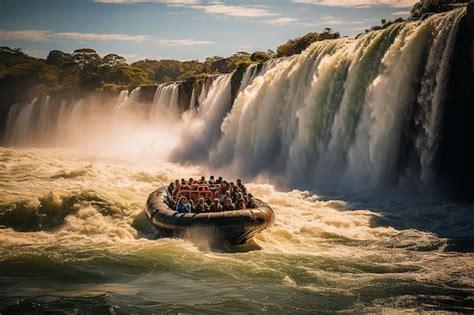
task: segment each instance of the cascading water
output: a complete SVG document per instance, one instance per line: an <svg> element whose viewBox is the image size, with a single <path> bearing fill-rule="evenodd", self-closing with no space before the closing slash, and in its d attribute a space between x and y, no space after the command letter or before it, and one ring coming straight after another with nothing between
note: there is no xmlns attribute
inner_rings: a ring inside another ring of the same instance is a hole
<svg viewBox="0 0 474 315"><path fill-rule="evenodd" d="M157 113L166 111L177 114L179 106L179 83L173 83L169 84L163 84L158 86L155 93L153 101L153 107L151 115L153 118Z"/></svg>
<svg viewBox="0 0 474 315"><path fill-rule="evenodd" d="M301 54L290 58L271 60L259 66L251 64L242 75L235 99L231 99L235 83L231 74L208 77L193 87L188 96L183 95L182 82L163 84L157 87L152 105L140 105L140 88L135 88L128 97L126 90L120 93L116 106L102 106L93 106L86 100L80 100L73 104L53 106L46 98L12 106L8 118L6 134L7 144L19 144L43 143L52 135L51 126L56 126L56 133L63 135L63 129L77 128L95 110L101 111L101 123L115 125L116 108L142 116L152 122L158 119L173 120L183 128L181 138L171 156L172 161L204 161L214 168L227 167L244 176L270 173L277 176L288 187L335 189L360 187L366 189L410 183L429 187L435 176L440 125L442 119L449 71L459 23L464 10L455 10L420 21L394 24L385 29L352 38L317 42Z"/></svg>
<svg viewBox="0 0 474 315"><path fill-rule="evenodd" d="M216 143L220 136L220 124L230 109L231 107L231 74L221 76L214 80L210 86L209 90L204 89L205 97L200 97L200 101L204 99L200 104L197 116L191 120L189 125L185 128L180 145L173 154L178 159L194 159L198 160L206 158L209 147Z"/></svg>
<svg viewBox="0 0 474 315"><path fill-rule="evenodd" d="M163 159L176 140L177 127L174 119L166 109L157 109L140 101L141 89L138 87L131 92L129 97L127 90L120 92L117 98L104 97L99 94L91 94L77 100L71 99L56 99L52 102L49 96L37 98L28 103L17 103L11 107L8 115L4 142L9 145L25 147L66 147L84 149L98 153L144 158L150 157ZM162 135L163 140L156 135Z"/></svg>
<svg viewBox="0 0 474 315"><path fill-rule="evenodd" d="M117 103L119 108L124 106L125 104L128 100L128 90L122 90L119 94Z"/></svg>
<svg viewBox="0 0 474 315"><path fill-rule="evenodd" d="M290 187L329 188L359 187L366 189L399 184L409 174L417 173L413 180L429 185L432 175L438 140L438 132L451 59L459 22L463 15L461 9L441 15L434 16L424 21L395 24L383 30L372 32L355 39L342 39L315 43L301 55L281 61L252 82L239 93L227 115L219 115L219 123L213 115L207 121L204 115L202 124L219 130L219 141L205 150L211 167L229 167L238 173L250 176L267 173L276 174ZM413 142L418 163L404 164L402 148L407 143ZM412 122L418 126L419 131L405 136ZM213 105L222 107L221 114L227 112L229 104L214 102ZM185 154L181 158L193 160L192 154ZM247 80L249 73L245 73L243 83ZM213 134L212 145L218 135ZM196 157L202 159L202 153Z"/></svg>
<svg viewBox="0 0 474 315"><path fill-rule="evenodd" d="M474 303L474 206L467 204L383 194L326 194L324 198L305 190L279 191L269 183L279 180L289 187L348 187L352 190L401 181L414 181L429 186L435 170L445 104L446 82L461 11L455 11L421 21L393 25L386 29L351 38L316 43L300 55L249 66L244 73L213 76L197 81L176 83L158 86L153 104L153 87L144 87L112 97L95 94L72 100L41 96L27 103L13 104L8 115L5 136L9 144L29 147L0 149L0 313L170 313L339 313L375 313L472 312ZM149 192L176 178L209 176L208 164L225 176L234 171L251 176L263 175L254 182L246 181L247 189L273 206L277 219L273 227L256 236L251 244L222 251L209 250L207 238L198 232L191 239L161 238L142 211ZM171 159L204 162L200 165L180 165L162 162L177 142ZM84 150L49 148L45 146L70 146ZM102 148L118 152L104 157Z"/></svg>

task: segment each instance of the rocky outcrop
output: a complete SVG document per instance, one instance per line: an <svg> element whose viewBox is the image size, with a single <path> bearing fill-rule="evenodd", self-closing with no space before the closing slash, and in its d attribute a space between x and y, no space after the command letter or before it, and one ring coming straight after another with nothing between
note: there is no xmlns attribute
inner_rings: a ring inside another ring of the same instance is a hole
<svg viewBox="0 0 474 315"><path fill-rule="evenodd" d="M141 86L140 89L139 101L143 103L152 103L154 99L155 93L158 86L156 85L148 85L144 86Z"/></svg>
<svg viewBox="0 0 474 315"><path fill-rule="evenodd" d="M451 73L449 81L449 88L444 117L440 149L441 155L439 171L439 177L444 184L440 189L444 192L448 191L457 199L461 198L467 201L474 201L474 124L472 120L474 115L474 4L470 3L467 8L467 12L461 24L454 53Z"/></svg>
<svg viewBox="0 0 474 315"><path fill-rule="evenodd" d="M466 18L466 30L468 34L467 36L470 38L470 47L469 52L470 50L471 70L473 74L474 72L474 3L470 3L467 7Z"/></svg>

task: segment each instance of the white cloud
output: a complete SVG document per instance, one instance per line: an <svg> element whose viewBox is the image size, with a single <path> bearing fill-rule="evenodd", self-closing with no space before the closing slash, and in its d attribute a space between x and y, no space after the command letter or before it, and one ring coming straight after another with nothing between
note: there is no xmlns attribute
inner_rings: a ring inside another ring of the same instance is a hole
<svg viewBox="0 0 474 315"><path fill-rule="evenodd" d="M40 42L42 41L46 41L50 40L48 38L51 34L52 33L48 31L38 30L31 30L9 31L1 31L0 29L0 39L5 40L20 40Z"/></svg>
<svg viewBox="0 0 474 315"><path fill-rule="evenodd" d="M229 16L240 17L255 17L274 16L278 14L272 12L263 7L259 6L241 5L227 5L222 2L211 2L206 5L195 5L191 6L191 8L204 11L205 13L212 14L217 14Z"/></svg>
<svg viewBox="0 0 474 315"><path fill-rule="evenodd" d="M159 39L156 41L165 46L184 46L201 45L205 45L212 44L215 42L209 41L196 40L188 39Z"/></svg>
<svg viewBox="0 0 474 315"><path fill-rule="evenodd" d="M412 7L419 0L293 0L294 3L310 4L317 5L333 6L352 7L360 7L379 6L394 7L405 8Z"/></svg>
<svg viewBox="0 0 474 315"><path fill-rule="evenodd" d="M304 22L298 19L294 18L284 17L286 18L277 18L269 20L263 21L262 23L270 25L279 26L297 26L312 27L316 27L336 25L357 25L366 24L370 21L366 20L346 21L342 19L332 16L323 16L319 18L320 22Z"/></svg>
<svg viewBox="0 0 474 315"><path fill-rule="evenodd" d="M228 16L253 18L258 17L273 16L280 15L270 11L263 6L249 5L228 5L221 1L212 1L204 4L199 0L92 0L95 2L110 4L123 4L146 3L159 3L171 6L181 6L202 11L208 14L223 15Z"/></svg>
<svg viewBox="0 0 474 315"><path fill-rule="evenodd" d="M299 20L295 18L284 17L282 18L277 18L269 20L264 21L263 23L271 25L296 25Z"/></svg>
<svg viewBox="0 0 474 315"><path fill-rule="evenodd" d="M171 5L177 5L175 4L183 5L187 5L198 4L201 2L198 0L94 0L92 1L97 3L114 4L124 4L145 3L159 3Z"/></svg>
<svg viewBox="0 0 474 315"><path fill-rule="evenodd" d="M140 42L151 41L152 37L145 35L138 35L116 34L111 34L89 33L67 32L62 33L50 33L49 37L53 39L64 39L87 40L110 41L127 41Z"/></svg>
<svg viewBox="0 0 474 315"><path fill-rule="evenodd" d="M200 40L186 39L161 39L146 35L111 34L91 33L67 32L54 32L45 30L41 30L29 29L31 30L7 31L0 30L0 40L18 40L40 42L59 40L72 40L95 41L120 41L143 42L156 42L164 46L179 46L202 45L213 44L213 42Z"/></svg>

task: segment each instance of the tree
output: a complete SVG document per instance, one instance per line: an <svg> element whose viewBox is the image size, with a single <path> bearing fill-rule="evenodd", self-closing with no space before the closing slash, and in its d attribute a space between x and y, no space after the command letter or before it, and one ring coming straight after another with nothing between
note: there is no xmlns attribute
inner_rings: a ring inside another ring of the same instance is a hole
<svg viewBox="0 0 474 315"><path fill-rule="evenodd" d="M65 53L59 50L53 50L51 51L50 51L46 59L46 63L60 67L61 67L66 63L70 63L72 60L72 55L67 53Z"/></svg>
<svg viewBox="0 0 474 315"><path fill-rule="evenodd" d="M121 65L125 65L126 63L126 59L123 57L116 54L109 54L105 56L104 56L102 60L102 64L103 66L114 67Z"/></svg>
<svg viewBox="0 0 474 315"><path fill-rule="evenodd" d="M305 35L301 37L294 39L290 39L287 43L282 45L277 48L277 57L289 56L300 53L304 50L311 44L314 42L323 40L340 38L339 32L332 32L331 28L326 28L324 33L319 33L313 32Z"/></svg>
<svg viewBox="0 0 474 315"><path fill-rule="evenodd" d="M76 49L73 53L72 55L73 61L81 67L84 67L85 65L98 63L100 61L100 57L96 52L95 50L88 48L84 48L80 49Z"/></svg>
<svg viewBox="0 0 474 315"><path fill-rule="evenodd" d="M250 56L250 60L252 61L259 62L264 62L270 59L271 59L271 57L267 52L261 51L256 51Z"/></svg>

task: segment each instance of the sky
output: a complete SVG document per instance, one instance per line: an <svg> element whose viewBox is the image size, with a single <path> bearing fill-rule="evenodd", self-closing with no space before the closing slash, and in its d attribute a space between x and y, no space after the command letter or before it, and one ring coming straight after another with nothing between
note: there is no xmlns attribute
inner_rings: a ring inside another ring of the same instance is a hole
<svg viewBox="0 0 474 315"><path fill-rule="evenodd" d="M49 51L56 50L71 52L79 48L92 48L102 55L113 53L123 56L130 62L145 58L155 59L203 60L209 56L229 56L238 51L253 52L259 50L275 49L289 39L301 36L309 32L319 32L327 27L340 32L342 36L353 36L374 25L379 25L381 19L392 20L399 17L406 17L416 0L231 0L227 1L187 0L0 0L0 45L23 49L28 54L39 57L46 57Z"/></svg>

